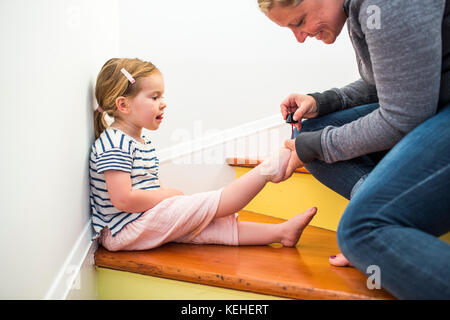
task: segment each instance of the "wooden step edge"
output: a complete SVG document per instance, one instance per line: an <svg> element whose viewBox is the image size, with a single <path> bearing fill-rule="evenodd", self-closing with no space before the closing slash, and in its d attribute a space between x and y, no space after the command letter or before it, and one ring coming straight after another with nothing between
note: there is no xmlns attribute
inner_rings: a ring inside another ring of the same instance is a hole
<svg viewBox="0 0 450 320"><path fill-rule="evenodd" d="M113 256L103 253L95 258L95 266L104 268L134 273L168 279L218 287L229 289L282 297L293 299L310 300L380 300L370 296L310 287L287 282L275 282L267 280L248 277L244 279L236 276L211 272L203 272L199 273L194 270L185 269L181 270L179 268L158 264L148 265L136 263L132 261L122 261L120 268L118 268ZM103 248L99 248L99 251L107 251Z"/></svg>
<svg viewBox="0 0 450 320"><path fill-rule="evenodd" d="M230 158L226 158L226 163L231 166L242 167L253 168L260 164L263 161L259 159L244 158L232 157L228 157ZM294 171L297 173L310 174L310 172L305 168L299 168Z"/></svg>

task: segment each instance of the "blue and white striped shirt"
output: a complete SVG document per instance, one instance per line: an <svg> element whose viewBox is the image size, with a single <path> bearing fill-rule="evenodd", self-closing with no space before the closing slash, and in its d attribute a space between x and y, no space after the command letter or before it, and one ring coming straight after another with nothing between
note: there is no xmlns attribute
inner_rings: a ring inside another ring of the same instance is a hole
<svg viewBox="0 0 450 320"><path fill-rule="evenodd" d="M90 200L92 212L92 224L97 236L106 225L111 231L113 237L124 227L129 223L139 218L144 212L129 213L118 210L112 204L107 191L104 172L110 170L117 170L130 173L132 185L132 189L140 189L147 190L160 188L158 177L159 165L159 160L150 141L144 137L145 144L139 142L134 139L120 130L115 128L106 128L94 143L91 149L90 160Z"/></svg>

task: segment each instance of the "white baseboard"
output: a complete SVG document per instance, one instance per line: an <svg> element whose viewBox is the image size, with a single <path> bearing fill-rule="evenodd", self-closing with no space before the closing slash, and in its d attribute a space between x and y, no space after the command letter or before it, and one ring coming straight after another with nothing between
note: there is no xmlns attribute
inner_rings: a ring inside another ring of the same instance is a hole
<svg viewBox="0 0 450 320"><path fill-rule="evenodd" d="M62 300L66 299L70 291L75 287L80 287L80 271L87 257L89 259L89 254L96 245L96 242L91 241L92 235L91 222L89 221L85 226L81 234L77 240L73 248L69 254L44 299L47 300Z"/></svg>
<svg viewBox="0 0 450 320"><path fill-rule="evenodd" d="M71 288L65 298L67 300L98 300L97 275L94 256L96 251L98 247L98 242L94 240L91 244L87 254L80 268L77 268L77 274L73 280Z"/></svg>

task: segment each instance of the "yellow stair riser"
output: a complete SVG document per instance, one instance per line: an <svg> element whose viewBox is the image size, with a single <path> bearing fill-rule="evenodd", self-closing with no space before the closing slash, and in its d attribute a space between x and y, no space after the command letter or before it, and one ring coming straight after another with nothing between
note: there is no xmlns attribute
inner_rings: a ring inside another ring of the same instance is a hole
<svg viewBox="0 0 450 320"><path fill-rule="evenodd" d="M234 290L211 286L144 275L122 271L113 270L105 268L97 267L98 300L289 300L289 299L267 295L258 294L250 292Z"/></svg>
<svg viewBox="0 0 450 320"><path fill-rule="evenodd" d="M349 201L320 183L311 174L295 173L291 178L278 184L268 183L264 189L243 209L246 210L279 218L288 219L299 213L304 211L311 207L318 207L318 212L312 221L310 225L330 230L336 231L340 218ZM235 167L237 179L248 172L251 168Z"/></svg>

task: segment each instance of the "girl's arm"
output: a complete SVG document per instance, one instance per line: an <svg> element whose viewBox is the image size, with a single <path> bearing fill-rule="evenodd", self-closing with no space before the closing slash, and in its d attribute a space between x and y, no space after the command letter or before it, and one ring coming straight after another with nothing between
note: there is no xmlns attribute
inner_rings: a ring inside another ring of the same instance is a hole
<svg viewBox="0 0 450 320"><path fill-rule="evenodd" d="M161 187L161 188L153 190L143 190L137 189L133 190L130 175L130 173L114 170L109 170L104 172L108 193L112 203L117 209L126 212L143 212L152 208L162 201L168 198L179 195L184 195L181 191L174 189Z"/></svg>

